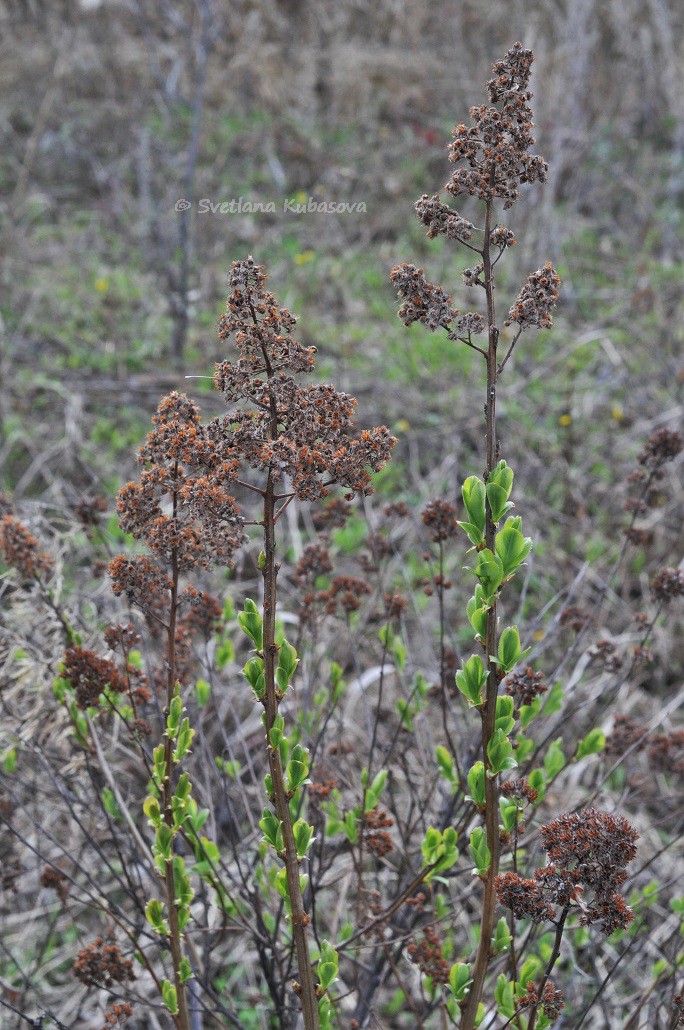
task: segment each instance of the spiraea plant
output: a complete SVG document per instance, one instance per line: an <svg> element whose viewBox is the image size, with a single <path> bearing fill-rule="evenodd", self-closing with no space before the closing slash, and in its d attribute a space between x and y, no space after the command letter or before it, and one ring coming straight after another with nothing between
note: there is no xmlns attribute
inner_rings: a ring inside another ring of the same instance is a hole
<svg viewBox="0 0 684 1030"><path fill-rule="evenodd" d="M551 328L560 277L548 262L530 274L500 320L495 307L495 268L516 239L496 218L546 178L546 163L533 153L529 52L518 43L495 65L486 102L455 128L450 154L456 168L445 189L481 214L469 221L437 196L421 196L415 209L426 229L475 254L462 283L483 302L464 312L414 264L392 270L402 321L438 331L482 361L485 418L460 482L436 498L404 495L375 507L367 496L396 444L387 427L357 429L353 397L303 378L314 370L315 349L295 339L295 317L268 291L264 269L251 258L233 263L219 334L228 351L215 368L214 384L228 410L204 421L194 400L175 391L161 401L139 454L139 474L117 494L118 529L107 528L105 499L83 499L75 508L75 534L85 543L76 562L41 545L38 518L27 527L12 513L0 518L1 585L18 611L1 655L10 674L0 693L0 887L11 895L2 947L1 1024L70 1027L280 1028L442 1027L541 1030L560 1019L573 1026L654 1025L681 1026L682 899L668 895L669 915L642 875L678 837L671 781L682 772L682 734L631 708L612 717L609 709L627 681L650 661L649 643L684 591L682 571L659 539L669 468L682 450L681 434L661 427L651 435L630 478L629 521L615 560L585 610L564 586L545 606L565 605L544 624L519 588L535 556L513 503L513 477L497 421L497 392L516 366L512 358L526 332ZM588 637L622 563L632 556L648 597L628 635ZM635 874L638 831L614 808L637 791L656 812ZM529 630L552 622L560 642L555 670L540 668L540 635ZM40 914L40 929L30 947L15 927L26 911ZM659 553L652 575L641 573L647 547ZM587 1022L596 1002L605 1007L605 1024ZM649 983L641 978L645 952L654 957Z"/></svg>
<svg viewBox="0 0 684 1030"><path fill-rule="evenodd" d="M514 791L504 778L519 763L519 712L531 712L539 693L530 689L516 707L513 683L520 682L520 668L529 650L522 647L518 626L504 624L503 611L509 587L533 547L532 539L524 536L521 516L510 514L514 473L501 455L496 412L497 390L514 349L525 331L553 327L552 312L558 297L561 280L550 262L528 275L502 322L497 314L495 299L495 265L516 241L513 230L497 221L498 208L511 209L523 186L545 182L548 168L544 160L530 150L534 145L530 82L533 53L517 42L493 68L493 76L486 84L489 102L470 108L470 124L460 123L454 127L449 159L457 166L444 188L453 198L472 197L481 202L480 228L436 196L423 195L414 206L431 239L441 235L475 253L476 263L462 272L465 286L484 295L483 311L458 312L443 286L429 282L422 268L407 263L393 268L391 276L402 302L398 315L407 327L416 321L481 354L486 366L485 396L486 450L483 478L471 474L461 486L465 517L459 524L471 544L476 584L466 610L477 648L456 673L456 685L481 725L480 756L467 771L467 783L478 824L471 832L469 846L482 887L479 935L474 961L453 966L451 988L461 1010L461 1030L471 1030L485 1018L484 995L489 968L504 939L511 953L512 981L502 973L495 992L500 1014L521 1027L547 1026L560 1011L560 994L549 1001L549 975L558 954L559 942L537 986L517 976L520 958L514 920L496 927L497 891L516 917L546 906L546 917L556 924L558 943L571 906L587 909L581 899L582 883L549 867L552 897L561 907L560 915L544 900L538 881L521 881L515 872L499 877L504 842L517 838L525 806L539 797L534 781L522 780ZM441 765L455 781L460 762L452 747L441 755ZM621 898L610 913L610 926L624 926L630 914ZM599 827L614 825L600 813L591 813ZM591 854L596 862L601 846L597 830ZM529 668L524 674L534 688L538 674ZM550 823L541 833L550 839L558 825ZM567 840L573 838L572 817L568 817ZM632 843L625 851L626 861L636 853Z"/></svg>
<svg viewBox="0 0 684 1030"><path fill-rule="evenodd" d="M268 802L260 822L265 840L284 864L274 883L287 906L296 953L299 980L294 983L307 1027L319 1026L319 1006L329 1023L326 992L337 971L335 949L325 944L315 973L309 951L309 917L302 902L306 877L299 871L313 840L313 827L297 815L301 792L309 773L308 751L289 737L280 707L298 666L296 650L285 638L277 639L277 524L292 500L324 498L331 486L342 486L352 493L370 491L370 474L385 465L394 441L385 426L353 435L354 399L325 385L300 385L295 377L313 368L315 348L305 348L292 336L296 319L266 290L264 269L249 258L231 266L227 310L218 327L221 339L232 338L239 357L218 363L214 380L232 411L203 425L197 407L184 395L172 394L161 403L139 458L143 469L138 483L129 483L118 496L120 527L146 543L153 556L115 557L109 569L114 591L162 622L166 636L166 723L164 739L152 752L152 791L144 806L155 832L154 857L165 884L165 907L153 898L147 905L148 921L170 942L175 982L163 982L164 999L182 1029L189 1026L185 982L193 975L189 958L182 953L193 893L185 862L173 845L178 835L190 836L200 863L211 863L212 843L197 836L201 823L188 774L178 772L195 734L184 711L182 686L177 677L178 611L202 604L203 597L192 585L181 589L181 576L200 566L229 564L244 538L244 521L228 488L248 491L260 497L262 546L258 562L264 584L262 610L249 598L237 620L255 649L243 673L263 709L269 770L264 784Z"/></svg>

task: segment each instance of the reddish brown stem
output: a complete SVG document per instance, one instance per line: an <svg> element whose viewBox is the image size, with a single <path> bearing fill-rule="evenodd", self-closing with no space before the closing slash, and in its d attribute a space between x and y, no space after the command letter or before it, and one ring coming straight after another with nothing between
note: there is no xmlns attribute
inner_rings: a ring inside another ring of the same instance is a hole
<svg viewBox="0 0 684 1030"><path fill-rule="evenodd" d="M485 978L491 958L490 948L497 903L494 882L499 866L500 852L498 776L485 777L485 821L486 837L491 859L490 866L485 880L482 902L479 945L472 973L473 979L461 1020L461 1030L472 1030L483 992ZM497 351L499 332L495 322L494 288L490 247L492 204L491 199L487 204L482 256L484 285L486 295L488 334L486 419L487 447L486 481L498 460L498 445L496 433L496 407ZM494 732L499 679L498 670L491 657L497 655L498 646L497 617L497 604L495 599L487 613L485 650L488 673L485 704L482 713L482 744L484 765L489 774L488 746ZM494 550L496 528L492 520L491 508L487 500L486 509L485 544L488 549Z"/></svg>
<svg viewBox="0 0 684 1030"><path fill-rule="evenodd" d="M306 1030L317 1030L319 1022L315 979L310 957L307 928L310 920L304 909L300 880L300 868L294 836L284 773L279 749L268 746L269 769L272 780L276 813L281 825L285 865L299 980L299 996ZM269 471L264 498L264 555L263 652L265 687L264 705L266 716L266 731L268 736L276 718L279 701L276 691L275 675L278 649L275 639L275 633L278 565L275 560L275 502L272 475Z"/></svg>

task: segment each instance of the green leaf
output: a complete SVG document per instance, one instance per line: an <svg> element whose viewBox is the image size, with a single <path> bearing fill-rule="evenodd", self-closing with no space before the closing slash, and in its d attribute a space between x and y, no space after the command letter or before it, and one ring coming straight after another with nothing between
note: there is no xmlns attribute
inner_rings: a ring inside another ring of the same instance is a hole
<svg viewBox="0 0 684 1030"><path fill-rule="evenodd" d="M263 660L256 656L252 656L245 665L242 672L258 700L262 700L265 695L265 688L264 665Z"/></svg>
<svg viewBox="0 0 684 1030"><path fill-rule="evenodd" d="M491 862L491 855L490 850L487 844L485 830L481 827L477 827L470 835L469 849L471 857L476 867L474 871L477 875L484 877L490 866Z"/></svg>
<svg viewBox="0 0 684 1030"><path fill-rule="evenodd" d="M542 716L548 716L560 710L562 707L564 696L564 691L560 681L557 681L548 694L542 709Z"/></svg>
<svg viewBox="0 0 684 1030"><path fill-rule="evenodd" d="M169 1012L173 1015L178 1014L177 992L175 987L169 980L165 979L162 982L162 994L163 1000Z"/></svg>
<svg viewBox="0 0 684 1030"><path fill-rule="evenodd" d="M521 648L518 628L515 626L504 629L501 635L498 648L498 658L493 657L492 660L498 664L504 674L510 673L519 661L525 657L529 652L529 648L523 651Z"/></svg>
<svg viewBox="0 0 684 1030"><path fill-rule="evenodd" d="M316 968L319 984L320 993L325 993L337 978L338 972L338 956L334 947L328 941L323 940L321 944L321 954Z"/></svg>
<svg viewBox="0 0 684 1030"><path fill-rule="evenodd" d="M263 839L279 854L283 853L284 849L284 845L282 833L282 823L270 809L264 809L259 825L263 833Z"/></svg>
<svg viewBox="0 0 684 1030"><path fill-rule="evenodd" d="M157 798L153 796L148 796L143 805L143 811L149 820L150 824L155 827L161 823L161 810L159 802Z"/></svg>
<svg viewBox="0 0 684 1030"><path fill-rule="evenodd" d="M302 785L306 783L309 771L308 756L308 751L297 744L293 749L289 760L286 767L286 778L289 793L293 795Z"/></svg>
<svg viewBox="0 0 684 1030"><path fill-rule="evenodd" d="M536 768L531 770L528 776L528 781L531 787L536 790L539 796L536 804L542 801L546 793L546 776L544 770Z"/></svg>
<svg viewBox="0 0 684 1030"><path fill-rule="evenodd" d="M479 706L482 702L482 691L485 685L488 675L481 658L477 655L472 655L464 664L462 668L455 676L457 687L468 700L472 706Z"/></svg>
<svg viewBox="0 0 684 1030"><path fill-rule="evenodd" d="M17 748L12 746L5 749L0 760L0 762L6 772L11 774L15 771L17 763Z"/></svg>
<svg viewBox="0 0 684 1030"><path fill-rule="evenodd" d="M512 697L506 694L497 696L496 705L495 729L501 729L506 736L512 730L515 723L513 714L514 710L514 702Z"/></svg>
<svg viewBox="0 0 684 1030"><path fill-rule="evenodd" d="M435 865L434 869L428 878L451 867L459 859L459 853L456 847L457 831L452 827L448 827L442 832L430 826L426 833L421 848L424 865Z"/></svg>
<svg viewBox="0 0 684 1030"><path fill-rule="evenodd" d="M517 762L513 757L513 746L501 729L495 730L490 740L487 749L487 753L491 769L487 774L489 776L494 776L503 771L517 767Z"/></svg>
<svg viewBox="0 0 684 1030"><path fill-rule="evenodd" d="M458 962L451 967L449 978L449 986L457 1002L463 1001L467 995L469 986L473 981L470 975L471 966L469 964Z"/></svg>
<svg viewBox="0 0 684 1030"><path fill-rule="evenodd" d="M484 603L482 586L479 583L476 587L475 593L468 602L467 607L467 614L477 640L484 640L486 636L486 631L488 606Z"/></svg>
<svg viewBox="0 0 684 1030"><path fill-rule="evenodd" d="M163 914L163 905L159 899L153 898L147 902L145 910L145 915L148 922L155 931L161 935L168 935L169 929Z"/></svg>
<svg viewBox="0 0 684 1030"><path fill-rule="evenodd" d="M314 831L314 827L310 825L303 819L298 819L293 826L293 833L298 857L301 861L306 855L308 850L315 839L313 836Z"/></svg>
<svg viewBox="0 0 684 1030"><path fill-rule="evenodd" d="M497 592L504 578L504 568L501 559L487 547L478 552L477 563L474 573L482 587L484 603L490 604Z"/></svg>
<svg viewBox="0 0 684 1030"><path fill-rule="evenodd" d="M252 641L257 650L262 650L263 646L263 623L261 615L254 601L249 598L244 601L244 610L238 614L237 620L240 627L243 631Z"/></svg>
<svg viewBox="0 0 684 1030"><path fill-rule="evenodd" d="M559 737L550 744L544 759L544 765L547 781L553 780L560 772L566 764L566 760L562 748L562 737Z"/></svg>
<svg viewBox="0 0 684 1030"><path fill-rule="evenodd" d="M269 745L272 750L278 750L279 747L284 738L285 727L283 715L278 712L275 717L271 728L268 735Z"/></svg>
<svg viewBox="0 0 684 1030"><path fill-rule="evenodd" d="M492 945L494 954L498 954L509 949L512 939L508 924L505 917L501 917L498 921L492 940Z"/></svg>
<svg viewBox="0 0 684 1030"><path fill-rule="evenodd" d="M183 721L178 732L176 747L173 753L173 760L174 764L178 763L189 751L195 734L195 730L191 728L189 720L186 716Z"/></svg>
<svg viewBox="0 0 684 1030"><path fill-rule="evenodd" d="M200 678L197 682L196 687L196 694L199 707L202 708L206 705L211 693L211 685L205 680Z"/></svg>
<svg viewBox="0 0 684 1030"><path fill-rule="evenodd" d="M468 773L467 780L471 798L476 805L480 808L484 808L485 804L485 767L483 761L478 761L472 767Z"/></svg>
<svg viewBox="0 0 684 1030"><path fill-rule="evenodd" d="M591 730L579 744L575 759L579 760L589 755L595 754L605 749L606 739L605 733L598 727Z"/></svg>
<svg viewBox="0 0 684 1030"><path fill-rule="evenodd" d="M497 534L495 540L495 551L502 564L504 579L509 579L521 565L532 549L532 539L524 537L521 531L522 520L518 517L509 517L503 527Z"/></svg>
<svg viewBox="0 0 684 1030"><path fill-rule="evenodd" d="M386 783L388 776L387 770L382 770L375 775L371 785L367 790L366 795L365 812L366 814L375 808Z"/></svg>
<svg viewBox="0 0 684 1030"><path fill-rule="evenodd" d="M109 815L114 819L118 821L122 821L122 815L118 805L114 794L110 788L106 787L102 789L101 795L103 806Z"/></svg>
<svg viewBox="0 0 684 1030"><path fill-rule="evenodd" d="M442 745L438 745L435 750L435 756L441 775L453 784L455 779L454 762L452 757L447 748Z"/></svg>
<svg viewBox="0 0 684 1030"><path fill-rule="evenodd" d="M512 488L514 474L503 459L491 472L486 482L486 494L490 507L492 520L496 525L506 512L513 507L513 503L508 501Z"/></svg>
<svg viewBox="0 0 684 1030"><path fill-rule="evenodd" d="M499 1014L507 1019L511 1019L515 1013L514 990L514 982L507 980L505 974L501 973L497 979L495 990L495 999Z"/></svg>
<svg viewBox="0 0 684 1030"><path fill-rule="evenodd" d="M189 961L187 957L183 957L180 963L179 972L181 981L184 983L193 977L192 969Z"/></svg>
<svg viewBox="0 0 684 1030"><path fill-rule="evenodd" d="M289 684L298 664L297 651L285 639L279 648L278 659L278 665L276 671L276 680L279 688L283 695L287 691Z"/></svg>
<svg viewBox="0 0 684 1030"><path fill-rule="evenodd" d="M470 476L464 483L462 487L462 495L465 507L468 514L468 521L457 523L464 530L475 547L479 547L483 541L486 520L485 509L485 489L484 484L478 477Z"/></svg>
<svg viewBox="0 0 684 1030"><path fill-rule="evenodd" d="M179 729L182 717L183 707L182 699L179 694L175 694L170 705L166 723L166 728L167 734L171 739L175 739Z"/></svg>

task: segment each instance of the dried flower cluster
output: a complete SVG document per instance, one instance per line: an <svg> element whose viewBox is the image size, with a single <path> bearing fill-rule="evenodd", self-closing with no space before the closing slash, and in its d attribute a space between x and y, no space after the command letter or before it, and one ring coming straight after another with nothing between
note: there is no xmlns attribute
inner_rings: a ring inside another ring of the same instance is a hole
<svg viewBox="0 0 684 1030"><path fill-rule="evenodd" d="M111 932L107 932L80 950L76 956L73 968L74 976L88 986L111 988L116 984L122 984L135 978L131 961L124 958Z"/></svg>
<svg viewBox="0 0 684 1030"><path fill-rule="evenodd" d="M558 1018L565 1007L562 992L556 988L552 980L548 979L545 983L540 998L538 985L533 981L526 983L526 992L518 1001L520 1009L530 1008L540 1006L543 1013L549 1020L554 1021Z"/></svg>
<svg viewBox="0 0 684 1030"><path fill-rule="evenodd" d="M299 386L294 375L313 369L315 348L305 348L291 336L297 319L285 308L278 307L272 294L266 291L264 269L250 258L234 263L229 274L230 296L218 329L221 339L232 335L240 354L238 362L226 361L216 365L215 384L229 403L249 402L251 408L241 408L209 424L210 434L230 442L232 452L255 470L269 470L274 481L288 475L299 499L315 499L327 495L327 486L334 483L355 492L370 493L370 476L385 465L395 441L385 425L354 435L353 416L356 400L328 385Z"/></svg>
<svg viewBox="0 0 684 1030"><path fill-rule="evenodd" d="M516 711L522 707L531 705L538 696L548 691L548 687L541 672L535 672L530 666L526 666L522 671L511 673L504 681L505 693L513 698Z"/></svg>
<svg viewBox="0 0 684 1030"><path fill-rule="evenodd" d="M529 274L510 310L504 325L508 326L516 322L522 330L532 327L550 328L554 325L551 313L557 302L561 279L549 261L543 268Z"/></svg>
<svg viewBox="0 0 684 1030"><path fill-rule="evenodd" d="M409 958L420 970L422 974L429 977L434 983L445 984L449 982L450 964L444 957L442 951L442 945L433 926L426 926L423 931L423 939L419 942L414 940L410 941L407 947L407 951Z"/></svg>
<svg viewBox="0 0 684 1030"><path fill-rule="evenodd" d="M634 916L618 890L628 877L624 867L636 856L637 833L626 820L594 809L588 809L582 812L564 815L543 826L540 831L542 844L550 861L529 880L511 872L496 877L496 889L502 904L511 909L518 918L529 917L535 922L562 920L572 907L580 911L580 924L600 923L603 934L609 935L617 929L626 927Z"/></svg>
<svg viewBox="0 0 684 1030"><path fill-rule="evenodd" d="M5 563L16 570L26 579L42 580L50 574L54 565L54 560L42 551L38 540L19 519L11 515L4 515L0 520L0 552Z"/></svg>
<svg viewBox="0 0 684 1030"><path fill-rule="evenodd" d="M451 299L441 287L427 281L423 269L409 263L405 263L392 269L390 276L396 287L399 296L403 301L398 312L399 317L407 327L416 322L420 322L433 332L439 327L449 330L452 322L458 317L458 310L454 308Z"/></svg>
<svg viewBox="0 0 684 1030"><path fill-rule="evenodd" d="M438 195L430 197L425 193L414 205L420 221L428 228L427 238L433 238L439 235L443 235L450 239L465 241L470 240L475 230L474 226L447 205L443 203Z"/></svg>
<svg viewBox="0 0 684 1030"><path fill-rule="evenodd" d="M665 427L652 435L647 442L638 458L638 463L650 471L660 471L663 465L674 460L680 453L684 444L681 433Z"/></svg>
<svg viewBox="0 0 684 1030"><path fill-rule="evenodd" d="M199 408L185 395L174 392L162 400L153 419L154 427L140 450L138 461L144 467L138 483L130 482L119 493L117 507L121 528L144 542L165 567L175 566L182 571L202 566L229 565L236 550L243 540L241 529L242 520L233 497L226 490L226 485L235 481L239 464L232 442L200 423Z"/></svg>
<svg viewBox="0 0 684 1030"><path fill-rule="evenodd" d="M684 595L684 570L679 567L662 567L655 576L651 584L651 592L653 600L663 605L668 604L671 600Z"/></svg>
<svg viewBox="0 0 684 1030"><path fill-rule="evenodd" d="M494 77L486 83L491 105L474 106L470 109L471 127L461 123L453 129L454 142L450 144L450 161L465 166L457 168L445 188L454 196L465 194L489 201L498 198L503 199L505 208L510 208L518 196L521 183L546 182L548 166L540 156L531 154L530 149L534 144L529 84L533 54L518 42L493 67Z"/></svg>
<svg viewBox="0 0 684 1030"><path fill-rule="evenodd" d="M100 696L107 690L119 695L126 690L126 683L119 670L114 663L81 646L68 648L63 659L62 674L63 678L68 681L76 696L77 706L83 710L97 706Z"/></svg>
<svg viewBox="0 0 684 1030"><path fill-rule="evenodd" d="M442 542L454 538L458 533L457 511L454 505L444 500L434 499L427 504L422 513L422 521L430 530L432 542Z"/></svg>

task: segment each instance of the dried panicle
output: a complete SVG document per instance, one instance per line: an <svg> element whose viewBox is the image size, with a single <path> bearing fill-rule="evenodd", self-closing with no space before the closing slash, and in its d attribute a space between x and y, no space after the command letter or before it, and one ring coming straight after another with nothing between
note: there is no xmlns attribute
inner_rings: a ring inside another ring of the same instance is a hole
<svg viewBox="0 0 684 1030"><path fill-rule="evenodd" d="M333 565L328 548L322 543L311 543L305 546L304 551L295 568L295 579L300 586L309 584L313 586L318 577L328 575L333 569Z"/></svg>
<svg viewBox="0 0 684 1030"><path fill-rule="evenodd" d="M444 957L442 951L442 945L433 926L426 926L423 931L423 939L419 942L411 940L407 947L407 953L411 962L418 966L422 974L429 977L434 983L445 984L449 983L450 964Z"/></svg>
<svg viewBox="0 0 684 1030"><path fill-rule="evenodd" d="M106 512L107 506L106 500L101 497L95 497L93 498L84 498L79 501L75 510L76 517L80 524L86 529L90 529L99 526L102 520L102 515Z"/></svg>
<svg viewBox="0 0 684 1030"><path fill-rule="evenodd" d="M319 508L314 512L312 518L315 529L319 531L330 530L343 527L352 514L352 508L350 503L346 500L342 498L333 498L326 505Z"/></svg>
<svg viewBox="0 0 684 1030"><path fill-rule="evenodd" d="M684 730L677 730L670 733L662 733L654 734L650 739L648 754L649 763L654 770L670 775L681 776L684 772Z"/></svg>
<svg viewBox="0 0 684 1030"><path fill-rule="evenodd" d="M74 961L73 970L75 977L86 985L110 989L116 984L123 984L127 981L135 979L132 962L124 958L111 931L104 934L78 952Z"/></svg>
<svg viewBox="0 0 684 1030"><path fill-rule="evenodd" d="M394 825L394 821L386 811L377 806L366 814L364 822L363 845L377 858L381 858L393 851L394 847L391 837L387 831Z"/></svg>
<svg viewBox="0 0 684 1030"><path fill-rule="evenodd" d="M400 621L407 607L407 599L402 595L395 593L385 593L385 612L387 620L396 621Z"/></svg>
<svg viewBox="0 0 684 1030"><path fill-rule="evenodd" d="M587 613L575 605L570 605L563 609L560 614L559 621L561 625L571 628L574 632L579 633L587 623L588 617Z"/></svg>
<svg viewBox="0 0 684 1030"><path fill-rule="evenodd" d="M465 268L461 273L463 282L466 286L471 287L478 285L485 286L482 276L484 269L484 264L481 262L470 268Z"/></svg>
<svg viewBox="0 0 684 1030"><path fill-rule="evenodd" d="M206 642L220 631L223 625L223 609L217 598L210 594L199 590L192 586L187 586L179 599L187 606L181 620L182 626L191 634L197 634Z"/></svg>
<svg viewBox="0 0 684 1030"><path fill-rule="evenodd" d="M671 600L684 595L684 570L679 567L663 567L656 574L651 584L651 595L654 601L663 605L669 604Z"/></svg>
<svg viewBox="0 0 684 1030"><path fill-rule="evenodd" d="M5 563L14 569L27 579L41 580L49 576L54 565L54 560L42 551L38 540L19 519L11 515L4 515L0 520L0 552Z"/></svg>
<svg viewBox="0 0 684 1030"><path fill-rule="evenodd" d="M619 928L626 928L634 915L618 890L628 877L624 867L636 856L638 834L626 820L594 809L588 809L581 812L563 815L542 827L540 832L542 844L550 859L543 868L536 870L532 879L525 879L514 873L499 874L495 882L500 900L520 918L528 916L535 922L558 919L558 908L567 913L571 907L579 909L581 925L600 923L602 932L607 936Z"/></svg>
<svg viewBox="0 0 684 1030"><path fill-rule="evenodd" d="M625 867L636 857L638 834L626 819L594 809L587 809L580 812L563 815L542 827L540 833L543 846L552 862L556 862L563 868L577 868L587 885L603 890L606 882L621 883L626 879Z"/></svg>
<svg viewBox="0 0 684 1030"><path fill-rule="evenodd" d="M428 227L427 238L433 238L439 235L443 235L450 239L465 241L470 240L475 229L473 225L441 201L439 195L430 197L425 193L414 205L420 221Z"/></svg>
<svg viewBox="0 0 684 1030"><path fill-rule="evenodd" d="M367 536L364 542L364 553L359 555L358 562L363 571L367 573L378 571L382 562L391 556L393 552L392 547L387 537L380 533L372 533Z"/></svg>
<svg viewBox="0 0 684 1030"><path fill-rule="evenodd" d="M422 513L422 521L429 528L432 542L443 542L456 536L458 532L457 511L455 506L446 500L434 499L427 504Z"/></svg>
<svg viewBox="0 0 684 1030"><path fill-rule="evenodd" d="M126 682L114 663L98 656L93 652L80 646L67 649L62 666L62 677L68 681L76 696L76 705L83 710L97 706L100 696L107 690L119 694L126 690Z"/></svg>
<svg viewBox="0 0 684 1030"><path fill-rule="evenodd" d="M611 758L621 757L627 753L641 751L647 746L649 735L647 727L632 720L625 716L617 714L614 718L614 724L613 729L606 739L605 750L606 755Z"/></svg>
<svg viewBox="0 0 684 1030"><path fill-rule="evenodd" d="M548 688L541 672L536 672L528 665L522 671L513 673L506 677L504 684L505 693L513 697L516 710L533 704L536 698L541 694L547 692Z"/></svg>
<svg viewBox="0 0 684 1030"><path fill-rule="evenodd" d="M663 428L652 435L647 442L638 458L638 463L652 472L660 470L663 465L675 459L682 450L683 444L681 433L667 428Z"/></svg>
<svg viewBox="0 0 684 1030"><path fill-rule="evenodd" d="M221 320L220 337L233 335L241 356L237 363L226 361L216 366L215 384L228 402L247 401L252 407L233 411L227 418L212 420L206 428L208 436L255 470L269 472L273 482L288 476L299 499L315 500L327 495L329 485L336 484L355 492L370 493L371 473L382 469L395 442L385 425L356 433L353 418L356 400L328 385L299 386L294 375L312 369L314 348L305 349L289 337L296 321L287 310L277 308L273 295L265 291L263 269L250 259L235 263L229 280L234 292L228 298L228 314Z"/></svg>
<svg viewBox="0 0 684 1030"><path fill-rule="evenodd" d="M504 797L514 798L522 804L534 804L538 799L538 791L530 785L526 778L516 778L501 783L500 792Z"/></svg>
<svg viewBox="0 0 684 1030"><path fill-rule="evenodd" d="M104 640L110 650L119 651L126 659L131 651L138 648L141 642L141 636L134 626L130 624L109 625L104 632Z"/></svg>
<svg viewBox="0 0 684 1030"><path fill-rule="evenodd" d="M531 918L533 922L538 923L552 919L555 914L555 909L544 897L542 888L536 879L525 879L512 871L496 876L495 885L500 902L514 913L517 918Z"/></svg>
<svg viewBox="0 0 684 1030"><path fill-rule="evenodd" d="M615 644L609 640L603 640L597 642L591 650L591 655L602 662L606 672L614 673L620 670L623 665L623 658L617 651Z"/></svg>
<svg viewBox="0 0 684 1030"><path fill-rule="evenodd" d="M135 604L154 619L164 620L169 615L171 580L165 571L153 560L145 556L137 556L130 558L120 554L109 563L108 569L113 591L118 596L124 594L131 603Z"/></svg>
<svg viewBox="0 0 684 1030"><path fill-rule="evenodd" d="M123 1027L133 1014L133 1009L130 1003L126 1002L117 1002L104 1012L104 1023L101 1030L110 1030L115 1027Z"/></svg>
<svg viewBox="0 0 684 1030"><path fill-rule="evenodd" d="M433 332L439 327L449 330L453 321L457 318L458 312L453 306L451 299L440 286L429 283L426 279L422 268L418 268L412 264L405 263L393 268L389 278L394 282L399 296L403 302L397 314L407 327L418 320Z"/></svg>
<svg viewBox="0 0 684 1030"><path fill-rule="evenodd" d="M636 546L647 546L653 541L653 533L649 530L641 529L633 527L625 527L622 531L628 542Z"/></svg>
<svg viewBox="0 0 684 1030"><path fill-rule="evenodd" d="M235 551L243 541L242 520L233 497L227 492L226 485L234 481L239 465L231 444L212 433L200 423L198 407L184 395L174 392L162 400L153 419L154 427L140 451L139 460L145 467L138 483L130 482L119 492L117 506L121 528L146 544L168 566L175 564L180 571L200 566L230 565Z"/></svg>
<svg viewBox="0 0 684 1030"><path fill-rule="evenodd" d="M504 226L497 226L490 232L490 243L502 250L507 247L515 246L516 240L512 231Z"/></svg>
<svg viewBox="0 0 684 1030"><path fill-rule="evenodd" d="M246 260L233 262L228 277L229 292L226 304L226 314L219 320L219 339L225 339L233 335L242 358L235 364L226 362L216 366L217 388L226 393L241 389L241 376L245 373L247 382L262 373L278 368L288 368L293 372L305 372L313 368L315 348L306 348L290 337L297 321L287 308L278 307L274 295L265 289L266 277L263 265L257 265L249 255Z"/></svg>
<svg viewBox="0 0 684 1030"><path fill-rule="evenodd" d="M406 502L392 502L386 505L383 509L384 516L388 519L394 518L399 519L408 518L410 515L410 510Z"/></svg>
<svg viewBox="0 0 684 1030"><path fill-rule="evenodd" d="M41 874L40 881L41 885L45 888L54 890L61 901L65 901L68 896L70 884L62 871L53 866L45 866Z"/></svg>
<svg viewBox="0 0 684 1030"><path fill-rule="evenodd" d="M474 335L477 335L485 331L486 325L486 321L482 315L476 312L466 312L457 319L455 333L450 333L450 339L455 337L469 339Z"/></svg>
<svg viewBox="0 0 684 1030"><path fill-rule="evenodd" d="M365 580L346 576L335 577L329 590L323 593L326 604L326 613L331 614L337 614L340 608L347 616L361 607L362 596L371 594L371 588Z"/></svg>
<svg viewBox="0 0 684 1030"><path fill-rule="evenodd" d="M450 161L459 166L445 187L454 196L465 194L489 201L498 198L503 199L505 208L510 208L518 196L521 183L546 182L548 167L542 157L529 153L535 141L532 133L533 119L530 103L532 95L528 88L533 54L517 42L494 67L494 77L486 83L491 105L472 106L469 113L473 125L458 124L453 130L454 141L449 145Z"/></svg>
<svg viewBox="0 0 684 1030"><path fill-rule="evenodd" d="M551 328L554 324L550 314L557 301L560 285L560 278L549 261L543 268L529 274L509 312L508 318L503 322L506 327L516 322L522 330L532 327Z"/></svg>
<svg viewBox="0 0 684 1030"><path fill-rule="evenodd" d="M526 993L521 996L518 1001L518 1008L523 1009L535 1007L541 1003L541 1007L544 1014L549 1020L554 1021L558 1018L565 1007L562 992L556 989L552 980L548 979L545 983L540 1000L538 986L535 981L526 982Z"/></svg>

